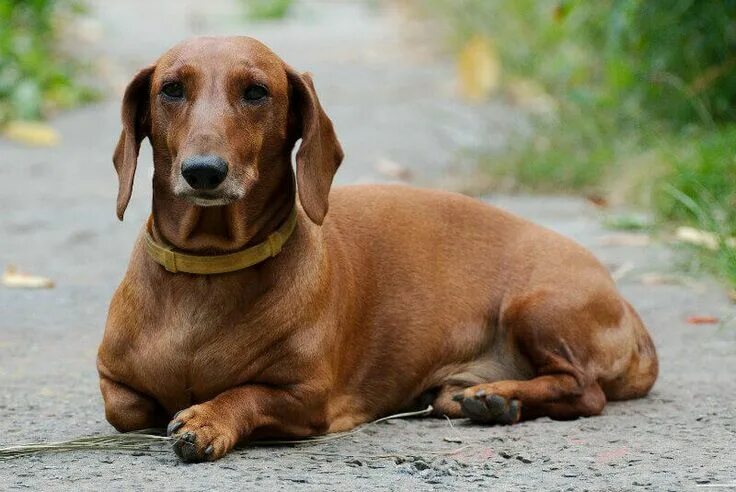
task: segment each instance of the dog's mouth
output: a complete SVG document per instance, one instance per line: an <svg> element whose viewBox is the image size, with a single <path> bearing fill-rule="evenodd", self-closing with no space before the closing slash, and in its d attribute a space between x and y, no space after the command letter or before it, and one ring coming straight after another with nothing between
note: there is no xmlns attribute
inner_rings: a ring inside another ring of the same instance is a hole
<svg viewBox="0 0 736 492"><path fill-rule="evenodd" d="M220 190L206 191L189 189L187 190L175 190L175 195L184 200L198 206L204 207L223 206L228 205L242 198L242 193L238 193L231 190Z"/></svg>
<svg viewBox="0 0 736 492"><path fill-rule="evenodd" d="M186 201L198 206L204 207L223 206L228 205L242 198L245 194L245 190L228 182L223 183L213 190L198 190L194 189L182 180L179 180L174 187L174 195Z"/></svg>
<svg viewBox="0 0 736 492"><path fill-rule="evenodd" d="M222 206L227 205L235 201L233 198L224 197L220 196L208 196L200 193L192 196L185 196L184 198L188 201L198 206L206 207L215 206Z"/></svg>

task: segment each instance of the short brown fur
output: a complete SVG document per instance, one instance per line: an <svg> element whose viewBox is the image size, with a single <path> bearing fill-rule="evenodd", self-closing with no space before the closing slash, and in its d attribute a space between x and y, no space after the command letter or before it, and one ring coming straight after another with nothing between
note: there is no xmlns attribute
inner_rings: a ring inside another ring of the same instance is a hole
<svg viewBox="0 0 736 492"><path fill-rule="evenodd" d="M267 437L299 437L345 430L389 413L431 402L437 415L468 416L479 422L506 423L542 416L565 419L600 414L607 400L646 396L657 376L657 356L648 333L632 307L622 298L604 267L584 248L550 231L473 199L450 193L397 186L351 186L328 191L343 154L329 119L321 108L310 77L294 71L258 41L242 38L198 38L178 45L136 76L123 97L123 130L113 159L120 178L118 214L121 219L129 200L140 142L149 137L155 157L152 237L191 254L231 253L264 240L289 214L299 197L297 229L278 256L242 271L216 275L171 274L148 257L139 236L126 275L112 300L98 364L107 420L122 432L170 424L179 456L188 461L220 458L239 441ZM230 165L229 175L215 196L199 197L181 183L181 160L197 152L221 155ZM269 98L255 106L240 100L243 88L255 82L268 86ZM184 82L186 99L172 104L160 95L162 84L172 79ZM291 150L300 137L295 179L291 165ZM200 205L210 199L222 200L215 206Z"/></svg>

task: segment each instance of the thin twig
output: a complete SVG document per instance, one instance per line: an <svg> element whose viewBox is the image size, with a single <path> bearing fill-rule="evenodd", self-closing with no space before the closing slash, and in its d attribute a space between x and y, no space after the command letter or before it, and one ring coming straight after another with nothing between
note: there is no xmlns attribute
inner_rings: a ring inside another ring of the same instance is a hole
<svg viewBox="0 0 736 492"><path fill-rule="evenodd" d="M430 405L426 409L418 411L401 413L383 417L355 428L348 431L322 436L318 436L294 440L275 440L255 441L247 443L247 446L254 445L262 446L275 445L291 445L314 444L332 441L344 438L361 432L370 426L390 420L405 418L425 416L430 415L434 408Z"/></svg>

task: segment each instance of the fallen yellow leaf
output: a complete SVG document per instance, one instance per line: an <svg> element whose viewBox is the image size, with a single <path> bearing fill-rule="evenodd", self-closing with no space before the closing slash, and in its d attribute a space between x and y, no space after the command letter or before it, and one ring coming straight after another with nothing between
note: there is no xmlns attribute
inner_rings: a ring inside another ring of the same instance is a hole
<svg viewBox="0 0 736 492"><path fill-rule="evenodd" d="M650 286L657 285L662 285L682 283L682 279L674 275L658 273L656 272L651 272L643 274L638 278L641 284Z"/></svg>
<svg viewBox="0 0 736 492"><path fill-rule="evenodd" d="M598 243L603 246L619 246L642 247L648 246L651 242L651 239L649 235L641 233L615 233L604 235L598 238Z"/></svg>
<svg viewBox="0 0 736 492"><path fill-rule="evenodd" d="M0 281L5 286L11 288L22 288L33 289L50 288L54 287L54 283L52 280L45 277L31 275L18 271L16 267L12 265L8 265Z"/></svg>
<svg viewBox="0 0 736 492"><path fill-rule="evenodd" d="M3 136L11 140L22 143L27 145L48 147L57 145L60 141L60 137L58 133L55 129L44 123L23 121L11 121L4 126L2 130Z"/></svg>
<svg viewBox="0 0 736 492"><path fill-rule="evenodd" d="M685 226L682 226L677 228L675 235L679 241L707 248L711 250L715 250L719 249L721 242L719 236L713 233ZM725 244L732 248L736 247L736 238L731 237L724 240Z"/></svg>
<svg viewBox="0 0 736 492"><path fill-rule="evenodd" d="M501 65L498 54L493 42L485 36L476 35L465 44L458 55L457 65L461 95L470 101L481 101L487 98L499 88L501 74Z"/></svg>

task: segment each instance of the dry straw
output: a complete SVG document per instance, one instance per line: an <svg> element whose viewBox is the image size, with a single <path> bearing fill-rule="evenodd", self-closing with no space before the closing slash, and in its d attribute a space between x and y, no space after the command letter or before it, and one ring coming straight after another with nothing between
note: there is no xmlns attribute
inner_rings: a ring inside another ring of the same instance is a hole
<svg viewBox="0 0 736 492"><path fill-rule="evenodd" d="M146 429L141 431L105 436L89 436L65 441L45 443L34 443L0 448L0 462L24 456L53 452L78 451L92 451L97 450L113 452L153 453L170 452L169 447L160 446L161 443L171 442L177 438L163 436L160 429ZM428 406L425 410L401 413L384 417L349 431L328 435L296 440L259 441L249 443L249 445L309 445L318 444L348 437L360 432L369 426L395 419L426 416L432 412L432 406Z"/></svg>

